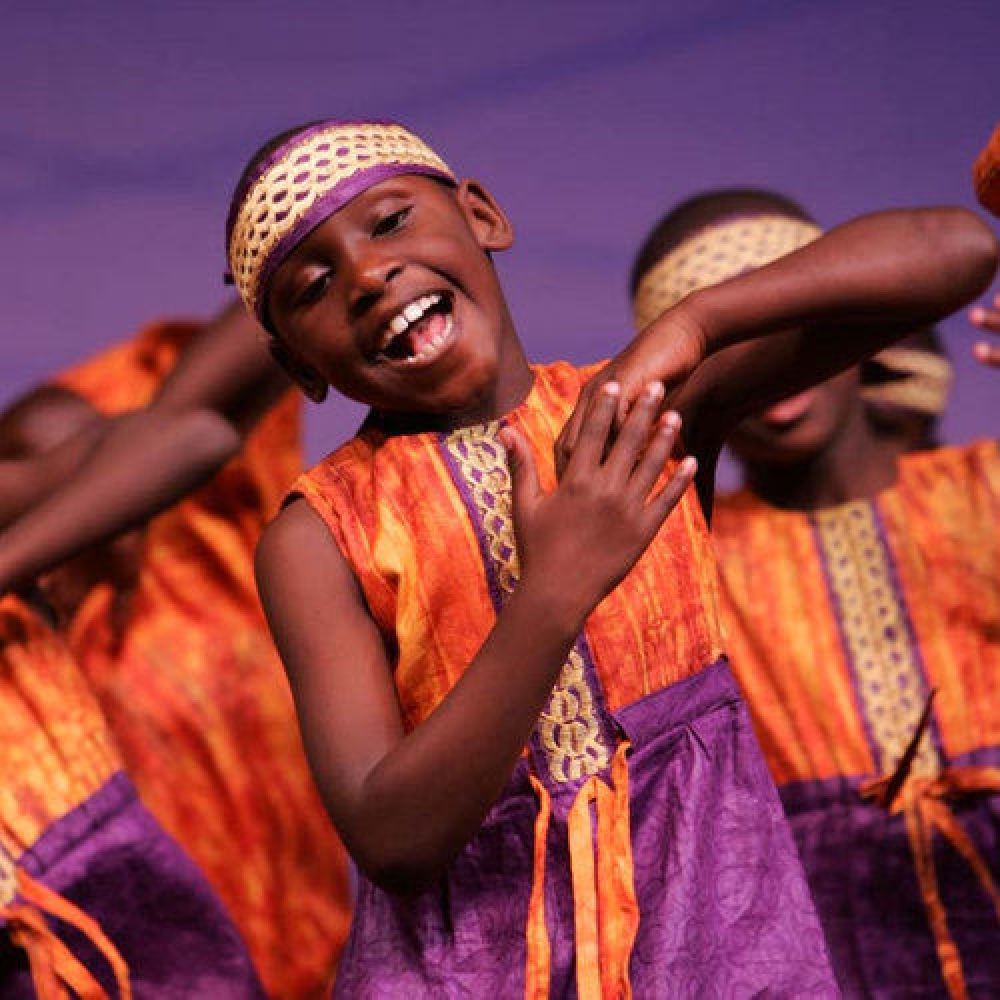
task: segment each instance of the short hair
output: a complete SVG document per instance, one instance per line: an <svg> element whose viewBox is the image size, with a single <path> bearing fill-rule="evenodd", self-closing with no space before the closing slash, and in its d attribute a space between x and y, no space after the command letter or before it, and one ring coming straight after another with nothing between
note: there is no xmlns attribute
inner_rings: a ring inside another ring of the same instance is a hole
<svg viewBox="0 0 1000 1000"><path fill-rule="evenodd" d="M791 198L770 190L751 188L711 189L690 197L678 204L659 220L642 243L631 268L629 283L630 298L634 298L639 285L646 273L690 235L721 220L734 217L773 214L781 215L807 222L815 221L805 209Z"/></svg>

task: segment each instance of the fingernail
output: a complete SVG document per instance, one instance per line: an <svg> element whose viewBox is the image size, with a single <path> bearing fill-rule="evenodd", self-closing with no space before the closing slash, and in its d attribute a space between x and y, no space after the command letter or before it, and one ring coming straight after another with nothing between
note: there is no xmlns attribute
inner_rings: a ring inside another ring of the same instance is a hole
<svg viewBox="0 0 1000 1000"><path fill-rule="evenodd" d="M689 455L684 458L680 464L680 471L685 475L693 475L697 469L697 461L695 457Z"/></svg>
<svg viewBox="0 0 1000 1000"><path fill-rule="evenodd" d="M644 394L649 401L653 401L661 397L664 392L664 388L661 382L655 381L649 383L644 390Z"/></svg>
<svg viewBox="0 0 1000 1000"><path fill-rule="evenodd" d="M608 396L616 396L620 394L620 384L614 381L610 381L604 384L601 391Z"/></svg>
<svg viewBox="0 0 1000 1000"><path fill-rule="evenodd" d="M974 345L974 353L977 358L984 361L988 360L991 356L991 349L990 345L984 342L979 342Z"/></svg>
<svg viewBox="0 0 1000 1000"><path fill-rule="evenodd" d="M681 425L681 416L675 411L668 411L662 419L663 426L670 431L677 431Z"/></svg>
<svg viewBox="0 0 1000 1000"><path fill-rule="evenodd" d="M976 307L970 310L969 317L970 321L977 324L985 321L986 317L986 313L984 309L980 307Z"/></svg>

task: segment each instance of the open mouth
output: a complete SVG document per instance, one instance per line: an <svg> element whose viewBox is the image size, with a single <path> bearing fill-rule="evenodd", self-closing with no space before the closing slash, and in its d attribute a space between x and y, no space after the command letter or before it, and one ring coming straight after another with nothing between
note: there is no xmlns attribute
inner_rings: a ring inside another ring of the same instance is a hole
<svg viewBox="0 0 1000 1000"><path fill-rule="evenodd" d="M450 293L434 292L413 300L390 319L386 326L380 347L375 352L375 360L414 365L434 360L448 346L453 338L453 312L454 304Z"/></svg>

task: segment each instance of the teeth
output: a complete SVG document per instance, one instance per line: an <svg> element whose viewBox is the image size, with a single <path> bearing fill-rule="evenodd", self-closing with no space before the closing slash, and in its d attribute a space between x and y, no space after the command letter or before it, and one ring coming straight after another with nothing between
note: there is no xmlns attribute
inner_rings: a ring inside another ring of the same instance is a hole
<svg viewBox="0 0 1000 1000"><path fill-rule="evenodd" d="M393 338L404 333L410 325L421 320L427 311L442 301L442 296L439 292L419 298L409 303L388 322L387 332L379 349L384 350L389 344ZM446 329L450 330L450 317L449 324ZM416 358L410 358L411 362Z"/></svg>
<svg viewBox="0 0 1000 1000"><path fill-rule="evenodd" d="M424 360L436 353L448 339L451 333L453 322L451 316L448 316L443 330L439 333L429 338L419 353L404 359L404 363L411 364Z"/></svg>

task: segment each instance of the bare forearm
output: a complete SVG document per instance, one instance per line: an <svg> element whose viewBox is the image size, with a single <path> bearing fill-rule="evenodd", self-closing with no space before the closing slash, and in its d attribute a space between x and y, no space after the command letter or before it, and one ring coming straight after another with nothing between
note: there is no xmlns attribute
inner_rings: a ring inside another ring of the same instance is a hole
<svg viewBox="0 0 1000 1000"><path fill-rule="evenodd" d="M864 356L872 339L891 338L894 331L910 330L933 323L973 299L988 286L997 266L997 243L988 227L971 213L957 207L884 212L866 216L833 229L821 239L761 269L691 295L691 305L704 320L708 354L770 331L819 325L824 329L857 333L858 357Z"/></svg>
<svg viewBox="0 0 1000 1000"><path fill-rule="evenodd" d="M212 476L240 447L240 434L220 416L206 411L175 414L145 410L127 414L108 423L98 442L78 442L79 453L65 453L66 473L77 473L16 521L0 537L0 588L18 587L84 549L119 534L165 509Z"/></svg>
<svg viewBox="0 0 1000 1000"><path fill-rule="evenodd" d="M358 790L351 826L361 834L348 845L361 866L380 883L403 892L430 882L473 836L510 777L582 623L557 610L538 589L523 588L513 595L498 617L497 624L464 675L428 719L410 733L372 769Z"/></svg>
<svg viewBox="0 0 1000 1000"><path fill-rule="evenodd" d="M105 426L102 422L94 422L57 447L36 458L23 458L0 462L0 528L4 528L43 501L51 492L79 469L104 434Z"/></svg>

